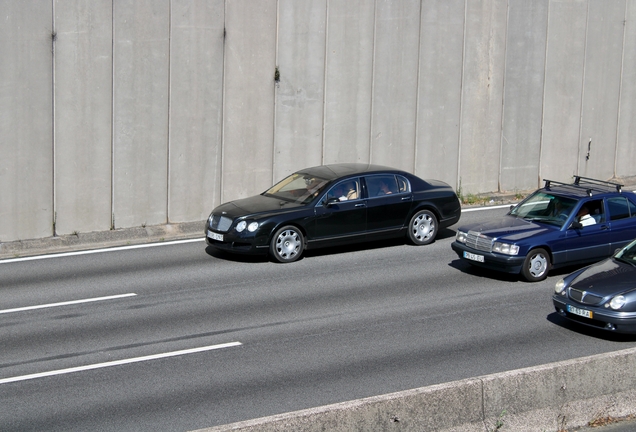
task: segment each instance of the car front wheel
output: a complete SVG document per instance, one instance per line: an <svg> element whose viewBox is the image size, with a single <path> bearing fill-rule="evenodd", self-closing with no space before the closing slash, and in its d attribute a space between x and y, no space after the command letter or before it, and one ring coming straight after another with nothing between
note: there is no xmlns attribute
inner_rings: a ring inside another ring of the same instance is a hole
<svg viewBox="0 0 636 432"><path fill-rule="evenodd" d="M539 248L530 251L524 261L522 269L522 274L527 281L534 282L540 281L546 278L551 266L550 257L546 250Z"/></svg>
<svg viewBox="0 0 636 432"><path fill-rule="evenodd" d="M270 254L275 260L281 263L289 263L297 260L302 255L304 248L304 240L303 235L297 227L289 226L285 226L276 231L272 239L270 246Z"/></svg>
<svg viewBox="0 0 636 432"><path fill-rule="evenodd" d="M430 243L435 239L438 229L438 223L434 214L428 210L420 210L411 218L408 229L408 235L410 240L416 245L425 245Z"/></svg>

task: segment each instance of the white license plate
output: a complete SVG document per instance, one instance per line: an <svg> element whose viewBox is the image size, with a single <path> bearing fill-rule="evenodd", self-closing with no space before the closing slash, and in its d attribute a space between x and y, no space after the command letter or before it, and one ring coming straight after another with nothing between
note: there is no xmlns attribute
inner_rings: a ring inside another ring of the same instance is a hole
<svg viewBox="0 0 636 432"><path fill-rule="evenodd" d="M569 305L567 307L568 312L569 312L575 315L581 316L586 318L593 319L593 312L588 310L582 309Z"/></svg>
<svg viewBox="0 0 636 432"><path fill-rule="evenodd" d="M467 259L479 262L484 262L484 257L483 255L479 255L464 251L463 253L463 257Z"/></svg>
<svg viewBox="0 0 636 432"><path fill-rule="evenodd" d="M224 237L223 234L219 234L208 230L208 237L214 240L221 241L223 241Z"/></svg>

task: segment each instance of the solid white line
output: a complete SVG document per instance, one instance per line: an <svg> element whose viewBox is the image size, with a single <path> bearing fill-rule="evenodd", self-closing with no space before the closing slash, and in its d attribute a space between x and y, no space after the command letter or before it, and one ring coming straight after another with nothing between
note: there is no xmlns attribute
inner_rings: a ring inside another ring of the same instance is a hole
<svg viewBox="0 0 636 432"><path fill-rule="evenodd" d="M8 378L0 379L0 384L3 384L28 380L59 375L103 368L153 360L208 351L238 346L243 344L239 342L232 342L221 344L183 350L165 353L133 358L95 364L58 370Z"/></svg>
<svg viewBox="0 0 636 432"><path fill-rule="evenodd" d="M138 295L134 293L128 293L126 294L116 295L110 296L87 299L76 300L56 303L31 306L10 309L0 310L0 314L4 314L18 312L40 309L54 307L85 303L101 301L123 298L130 297Z"/></svg>
<svg viewBox="0 0 636 432"><path fill-rule="evenodd" d="M194 239L190 239L163 242L143 244L124 246L108 248L88 250L63 253L41 255L0 260L0 264L7 263L53 258L75 256L92 254L106 252L128 250L153 247L188 243L204 241L204 238L198 238Z"/></svg>
<svg viewBox="0 0 636 432"><path fill-rule="evenodd" d="M515 204L508 204L506 205L488 206L472 208L463 209L460 211L464 212L468 212L486 210L497 209L506 208L510 208L510 206Z"/></svg>

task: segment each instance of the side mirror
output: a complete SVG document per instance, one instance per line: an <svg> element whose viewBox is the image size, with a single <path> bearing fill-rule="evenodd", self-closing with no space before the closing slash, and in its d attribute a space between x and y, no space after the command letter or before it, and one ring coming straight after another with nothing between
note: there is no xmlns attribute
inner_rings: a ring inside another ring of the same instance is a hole
<svg viewBox="0 0 636 432"><path fill-rule="evenodd" d="M339 203L340 201L339 202L338 198L330 198L326 200L326 206L329 207Z"/></svg>
<svg viewBox="0 0 636 432"><path fill-rule="evenodd" d="M571 225L570 224L570 228L576 229L580 229L584 227L583 226L580 222L576 221L573 221Z"/></svg>

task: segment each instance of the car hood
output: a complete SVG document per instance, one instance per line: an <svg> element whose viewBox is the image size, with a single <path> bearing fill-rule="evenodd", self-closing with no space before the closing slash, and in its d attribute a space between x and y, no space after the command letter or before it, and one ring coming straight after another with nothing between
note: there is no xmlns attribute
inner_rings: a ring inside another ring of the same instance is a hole
<svg viewBox="0 0 636 432"><path fill-rule="evenodd" d="M529 237L538 235L550 231L554 230L554 227L539 224L534 222L508 215L499 219L475 225L471 225L460 228L463 231L475 231L487 236L494 238L500 238L504 237L510 241L517 241Z"/></svg>
<svg viewBox="0 0 636 432"><path fill-rule="evenodd" d="M236 200L221 205L215 208L213 214L222 214L228 217L234 218L247 216L260 215L266 213L277 213L287 211L291 209L303 206L273 197L262 195L258 195L250 197Z"/></svg>
<svg viewBox="0 0 636 432"><path fill-rule="evenodd" d="M628 264L610 258L588 267L576 277L570 287L578 290L592 292L604 296L612 294L622 293L632 290L636 288L636 268Z"/></svg>

